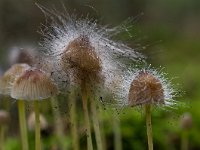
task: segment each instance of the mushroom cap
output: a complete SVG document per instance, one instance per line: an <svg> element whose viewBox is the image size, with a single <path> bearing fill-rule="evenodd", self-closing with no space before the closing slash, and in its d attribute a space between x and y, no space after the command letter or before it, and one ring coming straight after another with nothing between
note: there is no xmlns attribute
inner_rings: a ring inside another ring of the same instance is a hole
<svg viewBox="0 0 200 150"><path fill-rule="evenodd" d="M8 123L10 120L10 118L9 113L3 110L0 110L0 125L4 125Z"/></svg>
<svg viewBox="0 0 200 150"><path fill-rule="evenodd" d="M14 64L11 68L7 70L1 78L0 81L0 93L6 95L10 95L10 91L11 87L17 76L21 75L24 72L30 68L30 66L26 64Z"/></svg>
<svg viewBox="0 0 200 150"><path fill-rule="evenodd" d="M11 65L18 63L25 63L32 66L33 65L35 61L35 57L37 54L35 50L30 47L21 48L19 47L14 47L10 50L8 58L8 63Z"/></svg>
<svg viewBox="0 0 200 150"><path fill-rule="evenodd" d="M100 80L101 82L103 78L100 73L102 69L101 62L100 58L99 58L97 52L96 54L95 48L91 45L90 40L87 35L80 35L79 37L70 42L63 53L61 57L61 63L62 67L65 72L73 74L72 81L72 82L77 83L81 85L94 85L94 83L100 83Z"/></svg>
<svg viewBox="0 0 200 150"><path fill-rule="evenodd" d="M35 68L30 68L32 69L27 70L17 78L13 84L11 91L11 97L16 99L29 100L38 100L45 99L57 94L58 92L58 91L57 87L49 77L44 72L39 69Z"/></svg>
<svg viewBox="0 0 200 150"><path fill-rule="evenodd" d="M100 70L101 70L100 60L94 49L95 48L91 46L89 39L87 36L82 35L82 36L79 37L70 42L68 46L64 52L62 56L63 66L64 68L66 65L66 63L70 63L68 64L73 68L79 69L79 70L87 72L97 72Z"/></svg>
<svg viewBox="0 0 200 150"><path fill-rule="evenodd" d="M129 105L133 106L147 104L164 104L164 90L161 81L158 79L153 75L146 71L141 71L135 78L132 82L130 87L129 94Z"/></svg>
<svg viewBox="0 0 200 150"><path fill-rule="evenodd" d="M35 112L31 112L29 116L28 117L27 122L29 130L32 130L30 131L35 130ZM46 119L41 113L39 117L40 121L40 128L43 130L47 128L48 126L48 124Z"/></svg>
<svg viewBox="0 0 200 150"><path fill-rule="evenodd" d="M180 124L182 129L188 130L188 129L192 128L193 120L192 122L192 117L190 113L184 113L181 119L181 120Z"/></svg>

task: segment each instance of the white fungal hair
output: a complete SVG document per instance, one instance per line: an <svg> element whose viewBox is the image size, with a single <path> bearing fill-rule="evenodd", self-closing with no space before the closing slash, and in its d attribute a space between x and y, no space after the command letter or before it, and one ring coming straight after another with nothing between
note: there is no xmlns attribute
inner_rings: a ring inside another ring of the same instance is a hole
<svg viewBox="0 0 200 150"><path fill-rule="evenodd" d="M122 76L123 80L120 81L122 81L118 87L113 89L114 93L116 93L115 98L117 100L117 104L118 106L123 108L124 107L129 106L129 101L128 103L129 95L129 91L132 83L135 78L138 77L139 73L143 72L147 72L152 75L161 83L163 92L164 103L154 103L154 105L159 106L162 108L166 109L169 108L175 108L174 106L180 105L179 104L174 98L180 95L177 94L181 94L175 89L174 85L172 85L171 80L169 80L166 76L167 74L163 72L163 68L161 69L155 69L149 66L142 69L135 68L133 69L128 69L127 72L126 70Z"/></svg>
<svg viewBox="0 0 200 150"><path fill-rule="evenodd" d="M125 27L118 26L113 28L109 28L106 26L102 26L98 25L96 20L92 20L87 17L84 20L83 17L79 18L66 12L65 13L61 13L55 10L49 10L42 6L38 5L38 6L44 13L47 17L51 21L49 26L44 25L44 29L40 31L44 38L42 42L40 42L41 50L42 48L45 58L52 62L53 66L52 71L55 72L59 71L63 73L60 63L61 63L61 56L65 51L70 42L82 36L87 36L92 47L93 47L96 54L100 60L102 69L101 74L104 79L104 85L106 89L111 89L117 77L117 76L121 76L122 72L121 70L125 69L127 67L123 61L129 61L132 63L139 62L144 60L144 56L137 52L133 49L126 45L122 42L112 40L113 37L121 32ZM69 78L68 83L73 84L73 75L69 70L68 75L62 75Z"/></svg>

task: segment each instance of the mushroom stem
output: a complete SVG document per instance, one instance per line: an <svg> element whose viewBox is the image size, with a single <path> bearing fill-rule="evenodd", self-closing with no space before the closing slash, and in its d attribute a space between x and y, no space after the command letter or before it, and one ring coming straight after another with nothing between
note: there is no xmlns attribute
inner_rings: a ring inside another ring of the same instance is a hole
<svg viewBox="0 0 200 150"><path fill-rule="evenodd" d="M147 104L143 107L145 107L146 119L146 124L147 132L148 144L148 148L149 150L153 150L153 143L152 134L152 130L151 115L151 105L149 104Z"/></svg>
<svg viewBox="0 0 200 150"><path fill-rule="evenodd" d="M117 113L115 111L113 114L113 122L114 136L114 142L115 150L122 150L122 141L120 140L122 140L121 136L120 121L120 120Z"/></svg>
<svg viewBox="0 0 200 150"><path fill-rule="evenodd" d="M25 105L23 100L18 100L18 104L19 118L20 126L21 138L22 146L22 150L28 150L28 140L27 129L25 115Z"/></svg>
<svg viewBox="0 0 200 150"><path fill-rule="evenodd" d="M76 102L74 94L74 92L72 92L70 96L70 107L71 105L70 112L70 116L71 128L72 142L73 150L78 150L80 149L79 146L78 129L77 128L76 113Z"/></svg>
<svg viewBox="0 0 200 150"><path fill-rule="evenodd" d="M181 140L181 150L188 150L188 131L184 130L182 131Z"/></svg>
<svg viewBox="0 0 200 150"><path fill-rule="evenodd" d="M94 99L90 101L91 106L91 110L93 122L94 129L95 135L97 146L97 150L103 150L103 146L102 141L100 129L99 120L98 121L99 117L98 116L96 104Z"/></svg>
<svg viewBox="0 0 200 150"><path fill-rule="evenodd" d="M89 150L93 150L92 139L91 135L90 122L88 111L88 101L87 90L85 86L82 86L82 100L83 106L84 116L86 129L87 143L87 149Z"/></svg>
<svg viewBox="0 0 200 150"><path fill-rule="evenodd" d="M35 116L35 150L41 150L41 142L40 137L41 139L40 134L40 118L39 105L39 101L35 100L34 102Z"/></svg>
<svg viewBox="0 0 200 150"><path fill-rule="evenodd" d="M51 100L51 105L54 117L54 121L55 125L56 135L58 139L58 141L61 146L63 150L66 149L65 146L64 141L62 140L64 137L64 128L61 115L59 108L58 99L54 98L56 97L51 97L50 102Z"/></svg>
<svg viewBox="0 0 200 150"><path fill-rule="evenodd" d="M4 150L4 126L2 125L0 125L0 150Z"/></svg>

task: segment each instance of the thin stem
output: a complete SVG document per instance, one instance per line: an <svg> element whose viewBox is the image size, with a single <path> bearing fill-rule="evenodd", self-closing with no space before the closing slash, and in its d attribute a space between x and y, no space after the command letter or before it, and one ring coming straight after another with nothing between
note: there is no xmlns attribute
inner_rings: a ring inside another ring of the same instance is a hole
<svg viewBox="0 0 200 150"><path fill-rule="evenodd" d="M122 150L122 140L120 126L120 120L118 116L118 113L117 115L115 111L113 114L113 123L114 137L114 142L115 150Z"/></svg>
<svg viewBox="0 0 200 150"><path fill-rule="evenodd" d="M63 123L61 118L61 114L60 114L58 101L55 97L51 97L51 104L54 117L55 126L56 130L55 128L56 132L56 135L58 139L58 141L62 148L64 150L66 149L65 146L64 142L63 144L64 141L62 140L64 136L64 128ZM56 108L58 109L55 109Z"/></svg>
<svg viewBox="0 0 200 150"><path fill-rule="evenodd" d="M90 101L91 107L92 116L94 129L95 133L95 136L97 145L97 149L99 150L103 150L103 146L101 136L99 121L98 119L99 119L97 111L96 104L94 100L94 99Z"/></svg>
<svg viewBox="0 0 200 150"><path fill-rule="evenodd" d="M76 114L76 102L74 94L74 93L73 91L70 95L70 107L71 105L70 112L70 117L71 127L72 143L73 150L78 150L80 149L79 144L78 131L77 127Z"/></svg>
<svg viewBox="0 0 200 150"><path fill-rule="evenodd" d="M103 148L104 150L108 148L105 147L107 147L106 143L107 145L106 140L105 126L104 124L101 124L101 129L100 127L102 141L103 145ZM100 119L98 120L103 120L105 111L102 110L102 106L99 110L99 117Z"/></svg>
<svg viewBox="0 0 200 150"><path fill-rule="evenodd" d="M41 139L40 134L40 118L39 105L39 101L35 100L34 102L35 116L35 150L41 150L41 142L40 137Z"/></svg>
<svg viewBox="0 0 200 150"><path fill-rule="evenodd" d="M56 133L58 136L62 136L63 134L64 129L63 124L61 118L61 114L60 114L58 102L56 98L52 97L50 101L51 101L51 104L54 117L55 121ZM56 108L58 109L55 109Z"/></svg>
<svg viewBox="0 0 200 150"><path fill-rule="evenodd" d="M20 128L21 136L22 146L22 150L28 150L28 140L27 129L25 115L25 105L23 100L18 100L18 106L19 118Z"/></svg>
<svg viewBox="0 0 200 150"><path fill-rule="evenodd" d="M182 131L181 140L181 150L188 150L188 131Z"/></svg>
<svg viewBox="0 0 200 150"><path fill-rule="evenodd" d="M89 150L93 150L92 139L91 135L90 122L88 111L87 101L88 99L87 95L87 91L85 87L86 86L82 86L82 100L83 106L84 116L86 129L87 139L87 149Z"/></svg>
<svg viewBox="0 0 200 150"><path fill-rule="evenodd" d="M2 126L0 126L0 150L4 150L4 127Z"/></svg>
<svg viewBox="0 0 200 150"><path fill-rule="evenodd" d="M149 150L153 150L153 143L152 134L152 130L151 115L151 105L150 104L146 104L145 106L146 120L147 135L148 141L148 148Z"/></svg>

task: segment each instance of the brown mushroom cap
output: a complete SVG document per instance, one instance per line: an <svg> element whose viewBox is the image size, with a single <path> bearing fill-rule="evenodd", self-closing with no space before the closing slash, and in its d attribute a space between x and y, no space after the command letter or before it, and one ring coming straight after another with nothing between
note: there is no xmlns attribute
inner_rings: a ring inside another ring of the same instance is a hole
<svg viewBox="0 0 200 150"><path fill-rule="evenodd" d="M160 81L155 76L151 74L146 71L141 71L135 78L132 82L130 87L129 94L129 105L132 106L147 104L164 104L164 92L163 87Z"/></svg>
<svg viewBox="0 0 200 150"><path fill-rule="evenodd" d="M12 65L18 63L25 63L31 66L33 65L35 61L35 57L37 54L35 50L29 47L22 48L16 47L14 47L10 50L8 60L10 65Z"/></svg>
<svg viewBox="0 0 200 150"><path fill-rule="evenodd" d="M38 69L34 68L33 68L26 71L20 76L16 79L13 85L11 92L11 97L16 98L14 99L30 100L34 100L45 99L57 94L58 92L58 90L56 86L48 76L42 71Z"/></svg>
<svg viewBox="0 0 200 150"><path fill-rule="evenodd" d="M95 48L91 46L89 39L87 36L81 36L70 42L68 46L63 54L62 59L64 63L63 63L64 65L66 61L68 63L72 66L71 67L79 69L83 71L92 72L96 72L100 70L101 69L100 60L96 53L94 49Z"/></svg>
<svg viewBox="0 0 200 150"><path fill-rule="evenodd" d="M25 71L29 69L30 67L29 65L25 64L16 64L14 65L4 73L3 77L0 80L0 92L1 94L10 95L10 89L16 77L23 73Z"/></svg>
<svg viewBox="0 0 200 150"><path fill-rule="evenodd" d="M186 114L182 114L184 115L182 116L180 124L182 129L188 130L188 129L192 128L192 123L193 125L192 121L193 123L192 118L192 117L190 113L184 113Z"/></svg>
<svg viewBox="0 0 200 150"><path fill-rule="evenodd" d="M90 40L87 36L83 35L82 35L75 39L71 42L69 44L66 48L62 55L61 63L62 65L63 70L68 71L70 69L74 76L75 82L77 82L80 84L85 83L83 84L93 85L95 84L92 83L102 81L102 77L100 74L100 72L102 68L100 59L95 51L94 47L91 46Z"/></svg>

